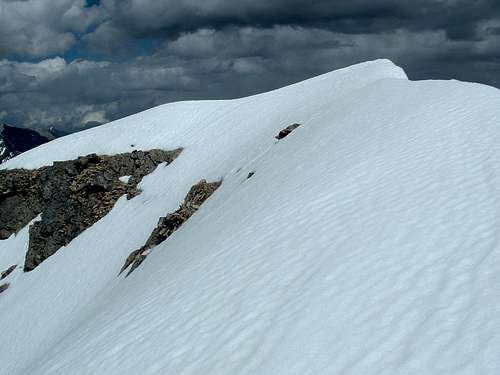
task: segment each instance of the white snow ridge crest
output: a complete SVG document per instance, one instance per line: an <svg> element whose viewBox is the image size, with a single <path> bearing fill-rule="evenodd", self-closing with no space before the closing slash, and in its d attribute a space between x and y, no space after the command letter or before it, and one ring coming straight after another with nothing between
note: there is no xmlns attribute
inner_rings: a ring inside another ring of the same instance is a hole
<svg viewBox="0 0 500 375"><path fill-rule="evenodd" d="M29 273L21 270L29 239L28 227L0 242L0 271L20 263L4 280L11 285L0 296L0 373L9 375L158 374L350 374L354 375L407 374L497 374L500 367L500 247L497 240L500 227L500 91L487 86L455 81L409 81L401 69L384 59L342 69L264 94L233 100L171 103L98 127L49 142L1 164L2 170L39 168L88 154L111 155L138 150L183 150L170 165L161 164L138 184L141 193L131 199L121 196L110 212ZM193 185L204 179L223 183L180 227L156 247L129 277L116 276L129 254L144 245L161 217L176 212ZM284 139L273 138L290 124L302 124Z"/></svg>

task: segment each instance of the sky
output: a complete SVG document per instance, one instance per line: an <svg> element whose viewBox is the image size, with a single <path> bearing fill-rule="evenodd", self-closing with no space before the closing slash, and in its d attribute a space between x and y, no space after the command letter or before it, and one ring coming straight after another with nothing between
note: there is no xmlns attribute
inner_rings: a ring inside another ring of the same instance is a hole
<svg viewBox="0 0 500 375"><path fill-rule="evenodd" d="M270 90L359 62L386 57L404 68L410 79L456 79L483 83L500 88L500 1L492 0L174 0L0 0L0 121L16 126L46 129L52 126L62 130L74 131L123 117L154 106L178 100L236 98Z"/></svg>

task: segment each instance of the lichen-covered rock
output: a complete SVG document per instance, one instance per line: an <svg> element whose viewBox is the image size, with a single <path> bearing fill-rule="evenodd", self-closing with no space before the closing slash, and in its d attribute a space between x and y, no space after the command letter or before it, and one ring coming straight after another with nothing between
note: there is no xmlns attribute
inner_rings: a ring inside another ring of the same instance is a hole
<svg viewBox="0 0 500 375"><path fill-rule="evenodd" d="M160 218L157 225L144 245L139 249L134 251L129 255L120 271L120 274L130 266L127 276L135 270L144 260L149 254L154 247L163 242L197 211L202 204L218 189L222 182L220 181L209 183L205 180L201 180L191 188L180 207L174 212Z"/></svg>
<svg viewBox="0 0 500 375"><path fill-rule="evenodd" d="M25 226L41 213L41 220L34 223L30 228L30 239L24 267L24 271L30 271L76 237L82 232L107 214L112 208L119 197L125 194L130 198L138 194L137 186L144 176L150 173L162 162L171 163L180 153L181 149L170 151L155 150L147 151L138 151L110 156L100 156L93 154L81 157L75 160L56 162L51 166L33 170L0 170L0 239L5 239ZM131 177L127 183L121 182L120 177L126 175Z"/></svg>

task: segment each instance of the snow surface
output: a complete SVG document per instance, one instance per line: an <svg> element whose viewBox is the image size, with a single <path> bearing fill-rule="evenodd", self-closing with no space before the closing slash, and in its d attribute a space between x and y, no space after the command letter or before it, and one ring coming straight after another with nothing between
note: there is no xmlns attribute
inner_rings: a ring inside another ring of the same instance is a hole
<svg viewBox="0 0 500 375"><path fill-rule="evenodd" d="M52 141L2 164L1 168L32 168L94 152L107 155L137 149L185 147L173 164L160 167L141 182L142 194L129 201L121 198L110 213L30 273L15 272L10 288L0 295L0 373L9 375L88 374L315 374L498 374L500 364L500 91L489 86L453 81L408 81L403 71L385 59L346 68L272 92L230 101L183 102L164 105L100 127ZM192 185L201 179L216 180L223 177L223 184L189 221L156 249L128 279L116 276L127 255L144 243L160 217L176 209ZM26 247L27 229L1 243L0 251L11 246L19 251ZM279 143L272 137L292 122L304 124ZM12 255L0 258L0 271L11 265Z"/></svg>
<svg viewBox="0 0 500 375"><path fill-rule="evenodd" d="M124 183L127 184L129 181L131 177L132 176L123 176L119 177L119 180Z"/></svg>

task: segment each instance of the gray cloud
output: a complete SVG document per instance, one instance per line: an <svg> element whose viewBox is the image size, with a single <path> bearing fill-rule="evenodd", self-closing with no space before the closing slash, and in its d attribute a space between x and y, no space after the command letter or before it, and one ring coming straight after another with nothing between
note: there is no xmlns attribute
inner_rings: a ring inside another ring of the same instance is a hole
<svg viewBox="0 0 500 375"><path fill-rule="evenodd" d="M162 103L160 98L165 98L165 93L174 92L178 89L188 90L192 84L180 67L144 66L136 62L130 63L116 63L79 60L69 63L60 57L41 61L37 63L22 63L5 60L0 60L0 106L3 110L0 114L0 120L10 121L14 120L26 126L34 127L55 126L77 129L92 121L104 122L141 109Z"/></svg>
<svg viewBox="0 0 500 375"><path fill-rule="evenodd" d="M496 19L500 14L500 3L493 0L422 0L418 2L410 0L380 0L376 1L364 0L321 0L310 2L299 0L246 0L232 1L210 0L201 1L193 0L103 0L103 7L113 16L110 22L115 29L139 37L162 35L169 35L204 28L222 29L228 26L243 26L270 27L278 25L287 25L322 28L345 33L370 33L386 31L404 27L414 30L445 30L449 39L478 39L476 28L477 23L486 19Z"/></svg>
<svg viewBox="0 0 500 375"><path fill-rule="evenodd" d="M95 7L85 7L85 0L65 0L43 1L35 0L13 1L1 0L0 5L0 56L43 57L59 53L63 53L75 45L78 35L85 32L94 24L99 22L105 15Z"/></svg>
<svg viewBox="0 0 500 375"><path fill-rule="evenodd" d="M305 2L296 0L242 0L236 1L198 0L102 0L98 6L87 7L83 0L40 0L10 1L0 0L0 70L0 119L18 125L43 128L51 125L76 129L96 122L106 122L166 102L175 100L237 97L268 90L367 59L390 58L405 69L411 79L456 78L500 86L500 2L484 0L424 0L419 2L396 0L350 0Z"/></svg>

